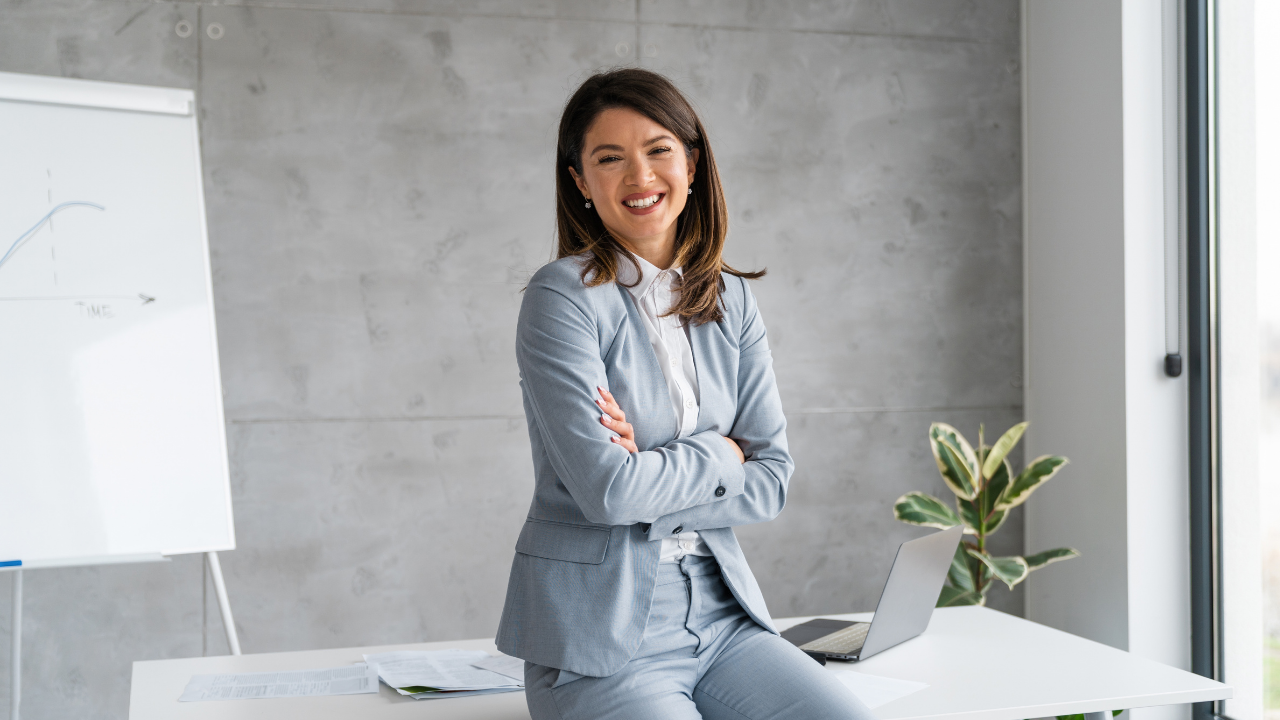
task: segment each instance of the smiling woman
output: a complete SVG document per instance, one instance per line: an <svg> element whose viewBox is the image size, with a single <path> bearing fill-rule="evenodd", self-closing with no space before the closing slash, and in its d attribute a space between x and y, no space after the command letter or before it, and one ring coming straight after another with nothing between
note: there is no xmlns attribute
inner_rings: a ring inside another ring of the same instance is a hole
<svg viewBox="0 0 1280 720"><path fill-rule="evenodd" d="M644 70L622 69L589 78L567 103L559 129L556 162L557 193L558 257L585 256L583 279L590 287L616 281L618 274L618 249L625 249L659 268L682 267L681 294L671 313L682 319L699 323L721 319L717 298L723 287L721 272L755 280L766 273L734 270L721 260L727 231L727 210L716 165L704 126L687 100L665 77Z"/></svg>
<svg viewBox="0 0 1280 720"><path fill-rule="evenodd" d="M732 528L773 519L783 508L793 467L763 319L745 279L764 275L734 271L722 262L727 213L706 131L689 104L667 79L641 69L625 69L591 77L569 100L562 119L556 160L560 258L535 272L524 294L517 330L516 353L535 469L535 494L517 544L497 641L500 650L525 660L526 698L533 718L566 720L830 718L834 720L871 720L870 712L837 679L778 634Z"/></svg>

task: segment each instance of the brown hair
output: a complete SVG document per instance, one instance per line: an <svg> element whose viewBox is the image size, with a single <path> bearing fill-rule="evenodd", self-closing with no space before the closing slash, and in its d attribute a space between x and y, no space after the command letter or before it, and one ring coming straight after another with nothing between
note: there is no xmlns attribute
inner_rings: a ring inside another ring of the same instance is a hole
<svg viewBox="0 0 1280 720"><path fill-rule="evenodd" d="M766 271L748 272L735 270L723 262L722 253L727 231L727 210L714 158L704 127L690 103L668 79L656 73L638 68L624 68L594 75L585 81L567 102L559 127L556 161L557 219L558 242L557 257L586 256L581 278L589 287L617 281L617 253L625 248L606 229L596 211L585 208L585 200L568 169L581 173L585 134L603 110L628 107L671 131L681 142L688 157L696 147L700 152L691 194L677 221L674 265L683 268L678 298L670 313L698 325L723 318L718 296L725 288L720 272L751 279L762 277Z"/></svg>

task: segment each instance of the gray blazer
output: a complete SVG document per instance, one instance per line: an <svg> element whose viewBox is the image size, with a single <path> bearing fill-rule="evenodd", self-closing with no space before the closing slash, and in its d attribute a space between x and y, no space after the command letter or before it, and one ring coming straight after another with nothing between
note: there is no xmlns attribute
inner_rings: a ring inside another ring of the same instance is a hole
<svg viewBox="0 0 1280 720"><path fill-rule="evenodd" d="M501 651L534 663L588 676L607 677L622 668L639 648L648 619L663 538L689 530L698 531L719 562L726 584L753 620L776 633L760 591L731 527L770 520L782 510L793 468L764 325L745 280L724 274L723 320L689 327L700 397L700 410L695 432L680 440L667 384L637 310L626 289L613 283L587 288L580 279L581 259L568 257L546 265L534 275L525 292L518 321L516 351L535 470L535 490L530 510L518 540L496 643ZM599 422L596 386L609 389L634 427L638 453L632 454L609 440L612 433ZM722 436L738 439L748 460L741 464Z"/></svg>

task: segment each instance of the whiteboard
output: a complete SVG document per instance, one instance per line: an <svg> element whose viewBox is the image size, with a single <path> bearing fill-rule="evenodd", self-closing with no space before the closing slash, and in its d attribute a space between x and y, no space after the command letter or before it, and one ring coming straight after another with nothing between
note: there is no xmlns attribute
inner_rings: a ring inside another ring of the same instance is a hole
<svg viewBox="0 0 1280 720"><path fill-rule="evenodd" d="M192 91L0 73L0 565L20 561L24 567L115 562L141 556L227 550L235 545L194 96Z"/></svg>

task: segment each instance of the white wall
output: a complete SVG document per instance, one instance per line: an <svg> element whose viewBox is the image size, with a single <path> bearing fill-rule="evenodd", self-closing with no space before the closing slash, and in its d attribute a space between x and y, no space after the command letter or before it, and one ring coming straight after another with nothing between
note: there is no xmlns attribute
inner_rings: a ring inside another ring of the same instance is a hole
<svg viewBox="0 0 1280 720"><path fill-rule="evenodd" d="M1163 29L1175 8L1159 0L1083 1L1027 0L1024 7L1026 212L1025 259L1028 455L1067 454L1072 463L1028 504L1025 548L1030 552L1066 544L1080 549L1082 557L1039 571L1028 580L1028 618L1178 667L1189 667L1189 587L1186 382L1163 374L1166 345L1166 180L1176 182L1176 167L1166 166ZM1186 716L1186 707L1140 711L1143 718Z"/></svg>
<svg viewBox="0 0 1280 720"><path fill-rule="evenodd" d="M1027 504L1025 549L1029 553L1060 546L1076 547L1083 556L1039 571L1027 581L1028 618L1123 649L1128 646L1126 524L1125 320L1123 108L1121 5L1110 0L1027 0L1024 5L1024 238L1025 406L1028 421L1026 458L1047 454L1063 454L1072 461Z"/></svg>

